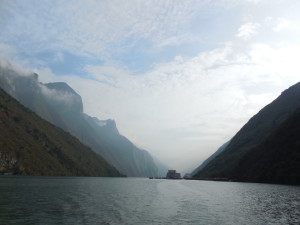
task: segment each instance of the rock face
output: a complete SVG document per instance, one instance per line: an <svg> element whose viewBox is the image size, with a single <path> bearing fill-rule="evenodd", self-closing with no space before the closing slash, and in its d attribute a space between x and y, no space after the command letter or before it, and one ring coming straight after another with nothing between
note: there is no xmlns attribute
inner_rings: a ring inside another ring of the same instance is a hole
<svg viewBox="0 0 300 225"><path fill-rule="evenodd" d="M17 159L12 157L12 156L7 153L1 152L0 153L0 173L9 173L16 170Z"/></svg>
<svg viewBox="0 0 300 225"><path fill-rule="evenodd" d="M0 90L0 172L2 174L8 173L10 174L29 175L51 175L62 176L66 175L71 176L122 176L115 168L110 165L100 156L95 153L89 148L81 143L74 137L44 120L12 98L1 89Z"/></svg>
<svg viewBox="0 0 300 225"><path fill-rule="evenodd" d="M243 163L251 168L250 165L245 163L247 161L251 159L254 153L259 151L262 157L261 161L253 162L256 168L261 168L263 161L273 158L276 153L275 148L272 150L267 150L266 141L271 139L275 136L274 132L282 126L284 122L287 122L290 118L300 107L300 83L297 83L285 91L275 100L264 108L257 114L249 120L233 138L223 152L210 161L204 168L195 175L195 177L208 178L214 178L218 177L235 179L239 179L245 181L273 182L286 183L295 183L294 178L288 179L285 181L276 178L278 174L272 172L271 168L275 167L282 167L282 171L289 171L285 162L280 166L280 161L272 160L270 161L270 166L264 169L268 172L271 177L270 179L261 178L254 179L254 177L248 176L241 176L241 174L245 172ZM289 162L293 162L293 160L290 156L284 161ZM293 169L297 171L296 173L300 174L299 168L293 167ZM292 142L281 143L284 145L292 144L293 146ZM282 149L286 149L285 146L278 146ZM291 132L291 135L296 135L291 131L285 131L287 132ZM262 152L268 152L268 154L262 154ZM300 165L300 160L296 162Z"/></svg>
<svg viewBox="0 0 300 225"><path fill-rule="evenodd" d="M107 161L124 174L128 176L163 176L166 172L166 168L158 163L156 163L147 151L139 149L126 138L119 134L114 120L100 120L83 113L83 105L81 97L69 86L65 83L61 82L43 84L38 82L38 75L34 74L29 76L22 76L11 68L0 68L0 86L8 93L43 118L53 124L72 134L76 137L83 143L91 147L93 151L104 157Z"/></svg>

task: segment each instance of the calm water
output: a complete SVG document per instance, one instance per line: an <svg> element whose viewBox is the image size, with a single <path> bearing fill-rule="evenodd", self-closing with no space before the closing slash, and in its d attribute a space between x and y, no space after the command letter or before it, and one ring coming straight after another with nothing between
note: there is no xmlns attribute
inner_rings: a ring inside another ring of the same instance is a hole
<svg viewBox="0 0 300 225"><path fill-rule="evenodd" d="M222 182L175 180L153 180L141 178L68 178L46 177L2 177L0 179L0 224L56 224L150 224L261 224L300 224L300 186L295 186Z"/></svg>

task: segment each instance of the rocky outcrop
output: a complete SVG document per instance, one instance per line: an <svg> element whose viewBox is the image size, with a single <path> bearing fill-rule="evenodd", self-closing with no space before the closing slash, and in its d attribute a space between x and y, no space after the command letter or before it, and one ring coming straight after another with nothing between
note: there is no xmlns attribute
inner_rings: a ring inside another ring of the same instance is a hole
<svg viewBox="0 0 300 225"><path fill-rule="evenodd" d="M16 159L10 155L2 152L0 150L0 174L13 173L16 169L17 159Z"/></svg>

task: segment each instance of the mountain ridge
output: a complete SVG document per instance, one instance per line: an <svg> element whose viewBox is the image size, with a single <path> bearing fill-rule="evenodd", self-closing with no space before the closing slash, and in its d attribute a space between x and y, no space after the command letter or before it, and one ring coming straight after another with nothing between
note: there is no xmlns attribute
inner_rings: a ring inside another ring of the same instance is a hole
<svg viewBox="0 0 300 225"><path fill-rule="evenodd" d="M0 127L1 131L0 140L0 173L7 173L21 175L40 175L63 176L122 176L115 168L110 165L100 156L95 153L89 148L80 143L77 138L74 137L57 127L42 119L33 112L19 103L19 102L11 97L0 88Z"/></svg>
<svg viewBox="0 0 300 225"><path fill-rule="evenodd" d="M282 92L281 95L269 104L264 107L243 126L232 139L229 144L222 153L217 156L212 160L200 171L194 177L207 178L214 178L219 177L230 178L234 178L233 173L241 160L250 152L266 140L270 134L292 115L300 106L300 82Z"/></svg>
<svg viewBox="0 0 300 225"><path fill-rule="evenodd" d="M300 184L300 108L291 115L278 127L259 145L247 153L239 163L232 173L233 177L241 181L277 183L286 184Z"/></svg>
<svg viewBox="0 0 300 225"><path fill-rule="evenodd" d="M140 149L133 144L126 138L120 134L114 121L110 120L102 121L89 116L83 113L83 105L81 97L68 84L61 82L56 82L43 84L38 81L38 74L33 74L26 76L22 76L11 68L0 68L0 86L12 96L46 120L77 137L81 142L90 147L97 153L104 157L106 160L120 171L128 176L141 176L145 177L154 176L161 176L166 173L165 169L155 163L151 155Z"/></svg>
<svg viewBox="0 0 300 225"><path fill-rule="evenodd" d="M192 171L191 175L193 176L203 169L207 164L217 156L223 152L226 148L230 142L231 141L228 141L226 142L218 148L216 152L215 152L204 161L202 161L204 162L197 167L197 168Z"/></svg>

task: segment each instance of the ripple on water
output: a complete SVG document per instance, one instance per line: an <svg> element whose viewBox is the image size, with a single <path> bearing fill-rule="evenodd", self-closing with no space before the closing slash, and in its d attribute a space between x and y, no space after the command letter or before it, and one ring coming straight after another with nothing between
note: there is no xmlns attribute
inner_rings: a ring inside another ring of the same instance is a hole
<svg viewBox="0 0 300 225"><path fill-rule="evenodd" d="M20 177L6 178L0 177L0 224L70 224L74 225L79 224L172 224L275 224L300 224L300 186L294 186L259 184L201 181L171 180L154 180L139 178L72 178L38 177Z"/></svg>

